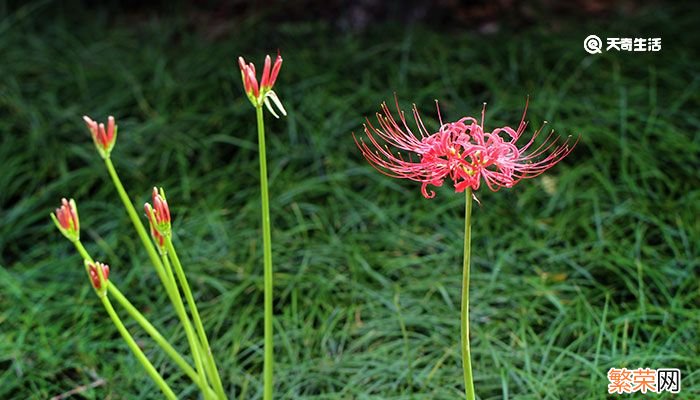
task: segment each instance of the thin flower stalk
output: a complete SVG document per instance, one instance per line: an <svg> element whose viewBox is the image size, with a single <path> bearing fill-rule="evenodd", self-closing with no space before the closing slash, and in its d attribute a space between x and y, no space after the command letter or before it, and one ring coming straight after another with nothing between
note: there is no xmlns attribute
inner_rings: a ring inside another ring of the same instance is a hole
<svg viewBox="0 0 700 400"><path fill-rule="evenodd" d="M157 251L148 236L148 234L135 209L118 175L110 158L106 158L105 163L106 167L119 196L136 231L143 245L146 250L150 260L168 295L174 306L176 301L175 296L178 293L174 290L173 283L169 281Z"/></svg>
<svg viewBox="0 0 700 400"><path fill-rule="evenodd" d="M168 272L164 262L157 253L153 243L148 238L148 234L136 212L134 207L126 192L112 163L110 158L106 158L105 163L115 186L131 220L150 258L174 308L186 333L192 356L195 361L196 368L203 382L207 381L199 353L199 344L194 336L191 322L185 311L183 301L175 282L172 271Z"/></svg>
<svg viewBox="0 0 700 400"><path fill-rule="evenodd" d="M210 346L202 321L183 268L172 242L171 236L167 235L165 239L166 243L167 254L175 268L175 272L186 298L191 313L193 318L194 324L202 349L202 354L205 364L204 366L208 375L212 380L218 396L222 399L226 397L223 386Z"/></svg>
<svg viewBox="0 0 700 400"><path fill-rule="evenodd" d="M212 388L208 386L191 366L148 320L137 310L111 281L108 290L111 296L116 299L127 312L146 332L182 370L209 398L216 398L217 395Z"/></svg>
<svg viewBox="0 0 700 400"><path fill-rule="evenodd" d="M82 245L79 238L79 221L77 207L73 198L69 201L62 199L62 206L50 215L52 219L61 233L73 243L83 258L84 267L95 292L105 308L108 314L125 341L151 378L157 385L168 399L176 399L175 394L138 346L113 308L107 294L109 268L106 264L95 262Z"/></svg>
<svg viewBox="0 0 700 400"><path fill-rule="evenodd" d="M163 285L170 300L173 305L186 332L190 332L188 339L195 364L199 364L197 370L202 381L206 383L206 374L203 368L203 363L199 353L200 345L194 334L191 322L185 311L183 301L172 273L167 271L163 261L159 256L144 227L115 169L110 156L115 143L117 129L111 117L106 128L99 123L95 129L96 123L88 117L83 117L91 133L97 149L104 161L109 174L122 202L143 245L146 250L160 280ZM110 136L112 125L114 130ZM209 398L206 392L204 397Z"/></svg>
<svg viewBox="0 0 700 400"><path fill-rule="evenodd" d="M212 368L214 361L206 339L193 296L179 261L175 265L175 275L169 261L173 259L174 248L172 244L171 216L164 190L154 187L152 191L152 204L146 203L144 207L149 223L152 236L157 245L169 278L176 287L178 281L188 303L197 332L197 337L187 318L186 332L191 346L197 346L191 349L196 356L195 363L202 379L206 381L207 375L214 380L217 393L221 398L226 398L216 367ZM178 314L186 316L184 305L180 296L178 304ZM178 296L181 294L178 289Z"/></svg>
<svg viewBox="0 0 700 400"><path fill-rule="evenodd" d="M202 349L195 333L191 322L187 316L186 311L178 290L177 299L180 300L176 302L175 308L186 334L191 353L195 363L195 368L200 378L204 384L208 385L208 382L205 368L203 358L201 353ZM162 260L167 276L171 281L175 281L174 275L167 254L163 253L161 256ZM205 392L205 398L209 398L206 394Z"/></svg>
<svg viewBox="0 0 700 400"><path fill-rule="evenodd" d="M270 56L266 57L261 80L259 86L255 72L255 66L251 63L247 64L243 58L239 56L239 66L245 92L256 111L260 172L261 206L261 214L263 235L264 289L264 355L263 378L263 400L273 400L273 334L273 276L271 231L265 139L264 118L262 105L265 105L274 117L279 117L272 106L273 103L282 114L286 116L286 111L278 97L272 89L277 78L282 62L282 57L278 54L273 67Z"/></svg>
<svg viewBox="0 0 700 400"><path fill-rule="evenodd" d="M273 272L271 246L272 248L267 171L264 131L263 109L257 106L256 110L258 129L261 197L261 215L263 231L264 284L264 385L263 400L271 400L273 395L273 341Z"/></svg>
<svg viewBox="0 0 700 400"><path fill-rule="evenodd" d="M105 309L119 332L137 359L142 365L148 374L168 399L176 400L177 397L167 383L151 363L137 344L123 323L114 309L107 295L107 276L109 272L109 267L105 264L84 260L85 266L93 286Z"/></svg>
<svg viewBox="0 0 700 400"><path fill-rule="evenodd" d="M135 209L115 169L110 157L111 151L115 145L117 128L113 117L108 117L108 123L106 131L103 124L99 124L88 117L83 117L95 143L97 149L104 161L107 169L112 181L132 223L143 245L147 252L156 272L169 295L173 292L171 283L167 281L167 277L164 272L162 263L152 243L148 238L148 234ZM172 297L170 301L174 301Z"/></svg>
<svg viewBox="0 0 700 400"><path fill-rule="evenodd" d="M216 394L207 384L200 379L196 372L171 344L162 335L138 310L121 292L113 282L109 282L107 289L109 293L145 331L202 391L208 394L209 397L215 398ZM85 261L92 262L94 261L82 244L80 240L73 242L78 252Z"/></svg>
<svg viewBox="0 0 700 400"><path fill-rule="evenodd" d="M463 373L466 399L471 400L475 399L475 392L472 371L469 332L469 298L470 276L471 235L472 190L471 187L465 190L465 223L463 255L463 272L461 294L460 325L461 349Z"/></svg>
<svg viewBox="0 0 700 400"><path fill-rule="evenodd" d="M109 300L108 296L99 296L110 317L125 341L136 357L146 370L148 374L156 383L168 400L175 400L178 398L175 394L145 355L126 328L120 319Z"/></svg>

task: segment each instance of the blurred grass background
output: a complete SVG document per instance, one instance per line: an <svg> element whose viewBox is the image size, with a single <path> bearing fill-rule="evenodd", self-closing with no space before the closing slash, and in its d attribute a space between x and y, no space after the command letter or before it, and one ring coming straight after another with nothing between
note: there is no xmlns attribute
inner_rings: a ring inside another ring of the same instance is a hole
<svg viewBox="0 0 700 400"><path fill-rule="evenodd" d="M280 19L291 4L217 16L180 7L175 11L121 9L114 3L102 8L44 1L0 8L0 399L45 399L94 382L100 384L74 398L157 399L160 393L127 349L90 288L78 256L47 218L63 196L77 199L84 243L95 257L112 265L111 279L185 353L186 340L134 233L82 122L83 113L100 120L115 114L120 130L112 159L136 204L145 202L153 185L164 185L173 211L175 240L190 278L231 398L261 399L262 345L262 283L257 152L254 113L242 91L235 59L239 54L259 64L265 54L281 49L285 61L276 88L290 115L284 120L267 119L268 158L271 182L275 278L276 395L281 399L454 399L462 396L458 339L464 198L445 185L431 201L421 197L419 184L388 179L369 168L350 137L395 91L406 108L414 101L431 127L437 127L433 100L439 98L444 120L479 114L488 101L486 126L517 125L528 94L531 131L545 120L561 134L581 135L577 149L547 175L495 194L482 189L474 212L472 274L472 347L477 392L481 399L607 399L607 370L612 367L681 368L683 394L656 398L700 398L700 295L698 277L700 139L697 10L663 2L619 14L535 14L526 21L512 17L471 25L456 18L442 24L434 19L372 21L360 27L338 24L331 17ZM583 38L593 33L603 37L663 37L661 53L607 53L592 56L582 51ZM196 390L133 323L128 324L147 354L182 398L196 398Z"/></svg>

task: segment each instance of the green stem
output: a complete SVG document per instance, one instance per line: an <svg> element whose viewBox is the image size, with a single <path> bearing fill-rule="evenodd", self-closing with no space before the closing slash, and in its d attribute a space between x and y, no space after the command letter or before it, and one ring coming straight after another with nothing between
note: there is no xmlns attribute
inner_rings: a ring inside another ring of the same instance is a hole
<svg viewBox="0 0 700 400"><path fill-rule="evenodd" d="M202 390L209 397L217 397L211 388L207 385L206 380L203 381L186 361L158 331L129 301L118 289L113 282L109 282L107 287L109 291L129 314L133 318L139 323L142 327L171 358ZM93 260L80 241L75 241L74 244L80 255L89 262L93 262Z"/></svg>
<svg viewBox="0 0 700 400"><path fill-rule="evenodd" d="M83 259L87 261L91 263L95 262L93 260L87 251L79 240L73 242L74 245Z"/></svg>
<svg viewBox="0 0 700 400"><path fill-rule="evenodd" d="M179 293L179 291L176 300L175 309L180 319L185 331L197 372L198 372L201 380L208 385L202 359L200 352L201 347L195 334L191 323L188 317L183 303ZM168 279L174 282L174 275L169 261L167 256L163 255L162 260Z"/></svg>
<svg viewBox="0 0 700 400"><path fill-rule="evenodd" d="M168 265L167 272L164 264L167 262L167 257L160 259L154 246L128 195L125 190L110 158L106 158L104 161L110 175L120 197L134 226L165 289L174 307L187 334L193 358L203 381L206 382L206 377L202 368L201 361L198 350L200 345L197 343L192 331L191 323L184 309L184 305L171 270Z"/></svg>
<svg viewBox="0 0 700 400"><path fill-rule="evenodd" d="M136 357L143 366L150 377L151 377L168 399L177 400L177 398L175 394L141 350L116 313L107 296L99 296L110 317L124 339Z"/></svg>
<svg viewBox="0 0 700 400"><path fill-rule="evenodd" d="M160 333L129 301L119 290L113 282L109 282L108 289L112 297L114 297L127 312L149 335L198 387L204 392L208 393L210 397L216 397L216 393L204 382L200 378L197 373L189 364L165 338Z"/></svg>
<svg viewBox="0 0 700 400"><path fill-rule="evenodd" d="M465 221L464 252L461 309L461 351L466 400L475 400L475 393L472 373L469 336L469 292L470 270L471 236L472 191L470 187L466 191Z"/></svg>
<svg viewBox="0 0 700 400"><path fill-rule="evenodd" d="M203 357L206 362L205 367L209 376L213 381L218 396L222 400L226 398L222 383L215 362L196 304L181 263L172 242L171 237L167 236L166 241L167 251L175 270L176 275L184 293L191 313L200 342L203 347Z"/></svg>
<svg viewBox="0 0 700 400"><path fill-rule="evenodd" d="M104 161L116 189L131 220L133 225L136 230L160 279L174 306L176 301L173 295L177 293L173 291L174 287L174 282L170 282L164 271L163 266L154 245L150 239L149 234L146 230L128 195L125 190L110 158L106 158Z"/></svg>
<svg viewBox="0 0 700 400"><path fill-rule="evenodd" d="M256 109L259 149L260 175L261 198L262 208L263 247L264 255L264 385L263 400L272 400L273 392L273 273L271 247L271 236L269 202L267 172L266 152L264 126L263 112L262 105L258 105Z"/></svg>

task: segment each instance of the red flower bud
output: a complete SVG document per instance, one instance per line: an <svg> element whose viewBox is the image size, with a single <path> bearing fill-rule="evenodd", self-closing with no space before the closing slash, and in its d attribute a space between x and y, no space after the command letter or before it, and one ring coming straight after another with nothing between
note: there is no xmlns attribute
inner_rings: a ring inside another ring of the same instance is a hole
<svg viewBox="0 0 700 400"><path fill-rule="evenodd" d="M51 217L58 228L65 237L72 241L79 240L79 221L76 204L73 199L68 200L63 197L61 206L55 210L55 213L51 213Z"/></svg>
<svg viewBox="0 0 700 400"><path fill-rule="evenodd" d="M155 186L152 193L152 198L153 206L148 203L144 203L144 209L150 225L151 235L158 245L161 251L163 251L165 244L165 236L170 235L171 223L171 217L168 205L164 193L161 187L160 193Z"/></svg>
<svg viewBox="0 0 700 400"><path fill-rule="evenodd" d="M157 224L155 217L156 212L149 203L144 203L144 210L149 221L150 232L157 245L162 249L165 245L164 238L156 228Z"/></svg>
<svg viewBox="0 0 700 400"><path fill-rule="evenodd" d="M273 115L273 116L278 117L272 106L274 104L283 115L286 115L286 111L275 93L272 89L275 83L282 64L282 58L279 52L273 64L269 55L265 59L261 78L259 86L256 75L254 64L250 63L247 64L243 58L239 57L238 62L245 91L252 104L256 107L261 107L264 103Z"/></svg>
<svg viewBox="0 0 700 400"><path fill-rule="evenodd" d="M94 121L87 116L82 116L92 136L94 142L103 159L108 157L116 141L117 131L117 127L115 124L115 120L113 116L108 117L107 127L102 123L98 123Z"/></svg>
<svg viewBox="0 0 700 400"><path fill-rule="evenodd" d="M157 188L154 186L152 194L152 199L156 214L157 221L159 224L170 223L171 221L170 213L168 205L163 193L159 193Z"/></svg>
<svg viewBox="0 0 700 400"><path fill-rule="evenodd" d="M99 291L102 287L101 283L97 268L99 266L102 270L102 276L106 284L108 280L110 270L109 265L98 262L93 263L88 263L88 271L93 287Z"/></svg>

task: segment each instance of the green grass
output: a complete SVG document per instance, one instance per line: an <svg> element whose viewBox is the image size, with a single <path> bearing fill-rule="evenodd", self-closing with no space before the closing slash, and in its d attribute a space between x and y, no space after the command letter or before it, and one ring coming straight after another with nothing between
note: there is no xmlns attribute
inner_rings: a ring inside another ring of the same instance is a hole
<svg viewBox="0 0 700 400"><path fill-rule="evenodd" d="M466 32L441 32L428 26L379 25L359 35L339 34L321 23L239 23L224 39L212 40L177 17L150 18L49 10L29 7L2 17L0 28L0 399L48 398L104 377L106 384L81 393L86 399L160 399L160 393L127 349L92 291L78 256L47 218L63 196L77 199L85 244L95 257L112 265L110 277L183 353L187 344L173 311L117 197L80 117L85 114L101 120L114 113L121 129L112 158L137 205L147 201L152 185L164 185L173 212L175 241L196 296L226 386L233 399L256 399L262 395L262 263L255 116L243 93L235 58L240 54L260 63L264 54L280 48L285 61L276 88L289 113L288 119L267 120L275 287L276 394L279 399L453 399L462 396L459 350L459 301L464 199L445 185L431 201L421 198L419 184L389 179L370 169L350 138L395 90L404 105L415 102L435 128L434 98L439 99L444 119L480 114L482 101L488 102L486 127L517 123L529 94L531 130L545 120L561 134L581 135L577 150L545 176L495 194L481 189L473 215L472 298L472 350L476 389L480 399L605 399L610 367L677 367L683 371L683 398L700 398L699 184L700 135L696 15L675 7L647 9L632 17L552 31L549 22L489 36ZM580 45L589 33L612 36L663 36L662 53L586 55ZM195 398L196 389L131 321L127 325L161 373L182 398Z"/></svg>

